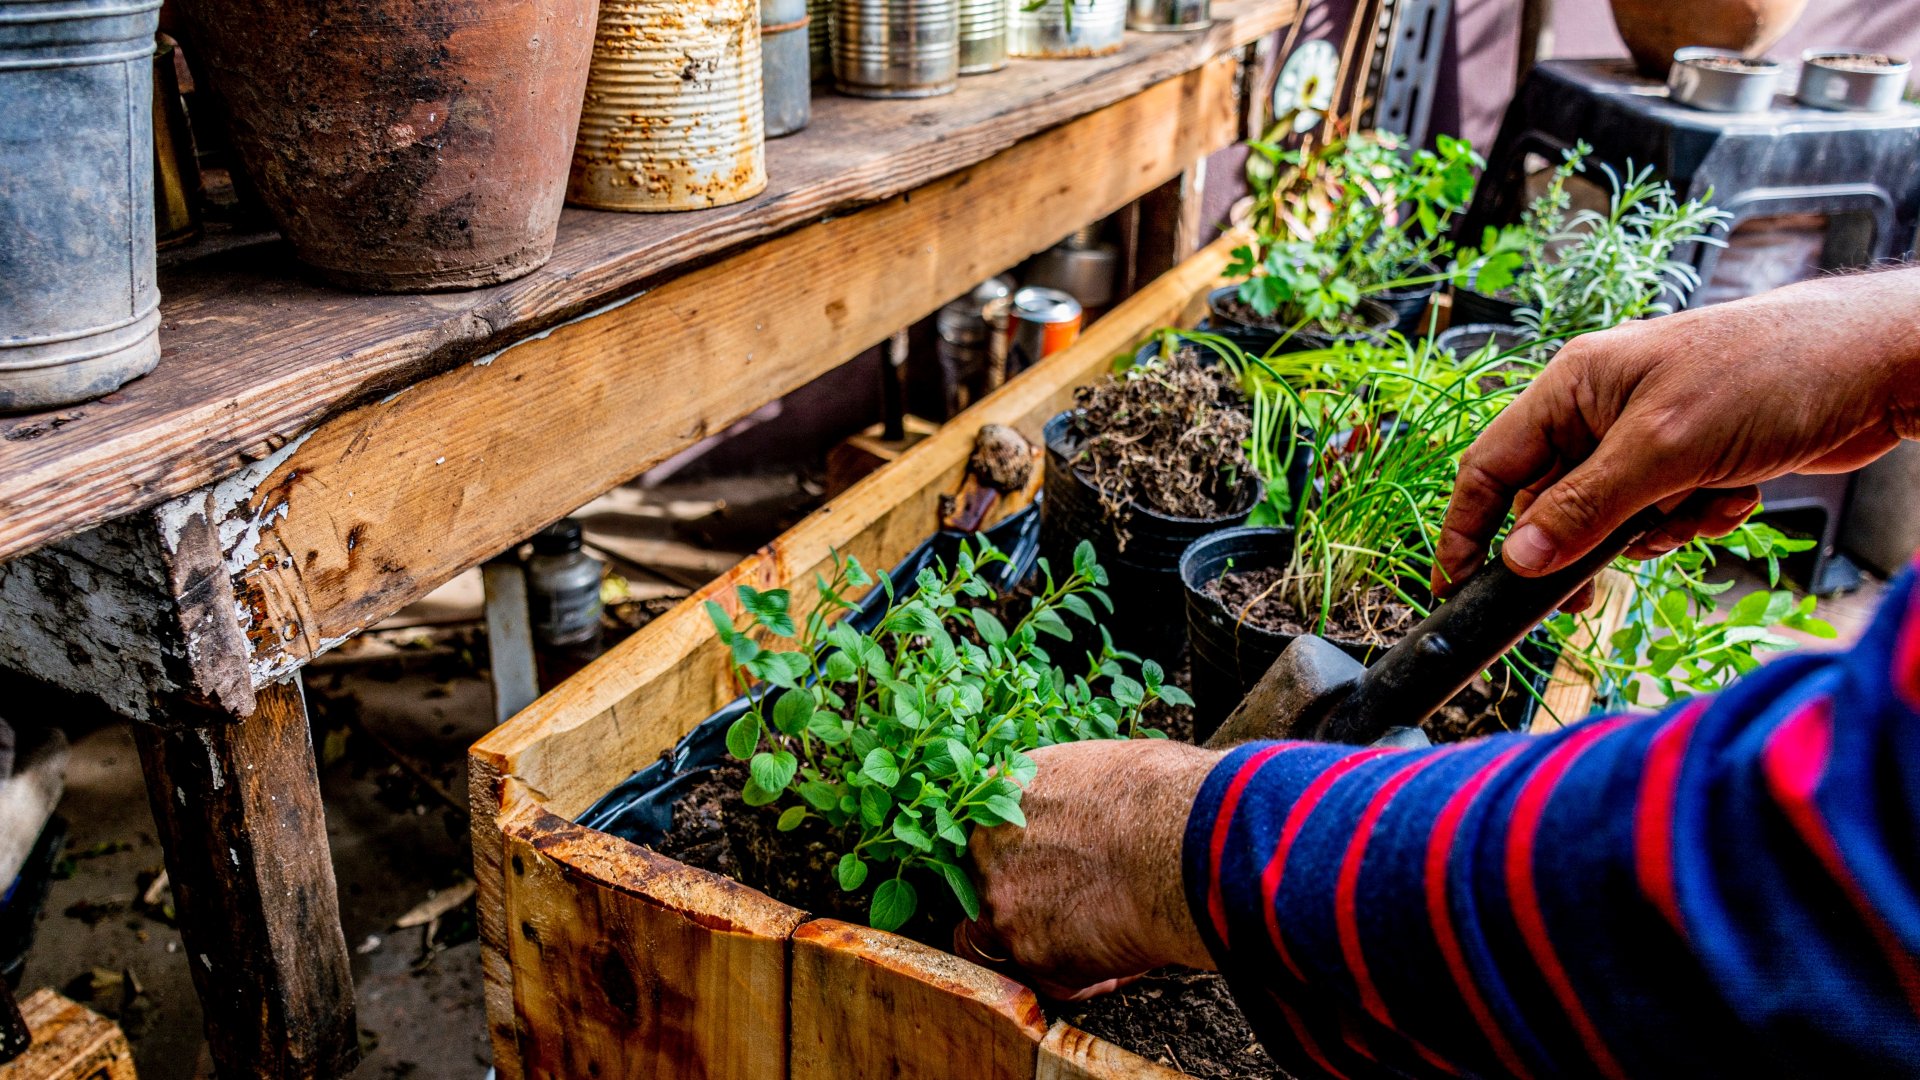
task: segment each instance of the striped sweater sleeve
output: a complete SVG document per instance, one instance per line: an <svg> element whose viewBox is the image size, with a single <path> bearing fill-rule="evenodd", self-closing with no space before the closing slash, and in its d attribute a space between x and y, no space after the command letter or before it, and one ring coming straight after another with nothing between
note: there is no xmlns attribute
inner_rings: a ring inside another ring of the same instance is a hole
<svg viewBox="0 0 1920 1080"><path fill-rule="evenodd" d="M1594 718L1547 737L1503 736L1432 750L1362 749L1305 743L1255 743L1234 750L1211 773L1189 818L1184 844L1185 885L1195 920L1254 1028L1284 1070L1297 1076L1920 1076L1920 595L1912 569L1893 585L1862 642L1846 652L1785 656L1719 692L1651 716Z"/></svg>

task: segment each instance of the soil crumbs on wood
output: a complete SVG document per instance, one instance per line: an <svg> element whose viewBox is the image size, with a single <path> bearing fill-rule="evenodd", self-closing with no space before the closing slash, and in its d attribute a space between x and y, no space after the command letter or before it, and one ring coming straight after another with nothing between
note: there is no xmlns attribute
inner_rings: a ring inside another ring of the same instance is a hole
<svg viewBox="0 0 1920 1080"><path fill-rule="evenodd" d="M1262 1080L1285 1077L1258 1043L1220 975L1163 968L1114 993L1069 1007L1064 1017L1076 1027L1201 1080Z"/></svg>
<svg viewBox="0 0 1920 1080"><path fill-rule="evenodd" d="M1167 363L1141 366L1076 391L1078 413L1072 427L1081 444L1071 463L1097 488L1108 519L1122 524L1135 500L1163 514L1185 517L1212 517L1241 510L1249 500L1251 470L1243 448L1251 433L1251 419L1231 373L1219 368L1201 368L1194 350L1184 349Z"/></svg>

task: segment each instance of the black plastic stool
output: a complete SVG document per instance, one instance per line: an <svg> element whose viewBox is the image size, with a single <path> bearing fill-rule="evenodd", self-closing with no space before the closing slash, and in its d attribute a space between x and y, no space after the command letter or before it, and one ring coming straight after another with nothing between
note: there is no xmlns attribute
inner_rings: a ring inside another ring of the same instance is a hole
<svg viewBox="0 0 1920 1080"><path fill-rule="evenodd" d="M1565 150L1584 139L1592 148L1587 177L1603 185L1602 162L1624 174L1629 166L1651 166L1684 198L1707 198L1733 216L1730 233L1749 220L1816 214L1828 221L1818 268L1833 271L1913 258L1920 213L1920 107L1906 105L1885 113L1832 112L1801 107L1783 93L1766 113L1730 114L1701 111L1669 101L1665 85L1638 75L1627 60L1553 60L1535 66L1508 109L1475 200L1455 234L1463 244L1477 244L1485 228L1517 221L1525 202L1529 154L1556 166ZM1819 513L1823 518L1805 585L1821 595L1857 587L1861 574L1835 545L1852 487L1852 476L1791 476L1762 487L1768 515ZM1695 243L1674 254L1694 267L1704 283L1712 280L1722 249Z"/></svg>

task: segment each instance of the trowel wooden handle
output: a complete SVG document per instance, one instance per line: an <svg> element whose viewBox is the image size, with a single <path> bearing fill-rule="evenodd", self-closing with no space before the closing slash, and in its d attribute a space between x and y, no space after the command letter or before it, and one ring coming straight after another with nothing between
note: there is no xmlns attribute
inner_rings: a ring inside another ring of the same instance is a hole
<svg viewBox="0 0 1920 1080"><path fill-rule="evenodd" d="M1509 569L1496 553L1455 594L1373 664L1355 689L1329 713L1316 735L1321 741L1368 744L1393 726L1416 726L1487 669L1586 583L1668 516L1654 506L1636 515L1590 552L1563 569L1544 576L1526 578Z"/></svg>

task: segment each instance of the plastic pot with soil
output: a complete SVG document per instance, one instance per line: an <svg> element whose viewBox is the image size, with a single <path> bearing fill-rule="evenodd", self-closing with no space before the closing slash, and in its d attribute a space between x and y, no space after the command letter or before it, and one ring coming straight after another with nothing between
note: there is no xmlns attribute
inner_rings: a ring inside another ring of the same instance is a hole
<svg viewBox="0 0 1920 1080"><path fill-rule="evenodd" d="M1208 304L1214 331L1232 339L1251 355L1260 356L1276 350L1282 353L1329 348L1341 342L1378 341L1401 321L1394 309L1377 299L1362 299L1346 325L1340 327L1312 324L1289 333L1298 319L1286 319L1280 314L1262 316L1238 296L1238 286L1224 286L1209 293Z"/></svg>
<svg viewBox="0 0 1920 1080"><path fill-rule="evenodd" d="M1372 298L1392 311L1395 321L1392 328L1398 333L1411 339L1424 336L1429 326L1428 312L1432 299L1440 287L1438 268L1430 264L1424 264L1401 276L1409 280L1425 281L1424 283L1383 290L1372 294Z"/></svg>
<svg viewBox="0 0 1920 1080"><path fill-rule="evenodd" d="M1065 566L1078 542L1088 540L1109 576L1113 613L1107 624L1117 646L1172 664L1185 638L1178 578L1178 561L1190 543L1213 532L1243 523L1264 497L1264 488L1243 455L1250 425L1230 374L1202 365L1192 352L1184 351L1174 361L1103 381L1076 394L1081 407L1056 415L1042 428L1046 448L1043 487L1041 549L1053 568Z"/></svg>
<svg viewBox="0 0 1920 1080"><path fill-rule="evenodd" d="M1327 626L1317 627L1318 612L1303 613L1288 600L1282 587L1293 552L1293 531L1274 528L1239 528L1221 531L1190 546L1180 565L1189 631L1195 738L1204 742L1296 637L1314 631L1363 663L1370 663L1419 623L1421 613L1384 586L1373 586L1359 605L1336 602ZM1519 647L1523 679L1504 663L1465 689L1425 723L1429 736L1438 744L1527 726L1544 690L1554 651L1549 639L1537 632Z"/></svg>
<svg viewBox="0 0 1920 1080"><path fill-rule="evenodd" d="M1451 290L1451 323L1456 326L1477 325L1494 325L1519 326L1518 313L1522 306L1519 302L1482 293L1469 286L1456 285Z"/></svg>

